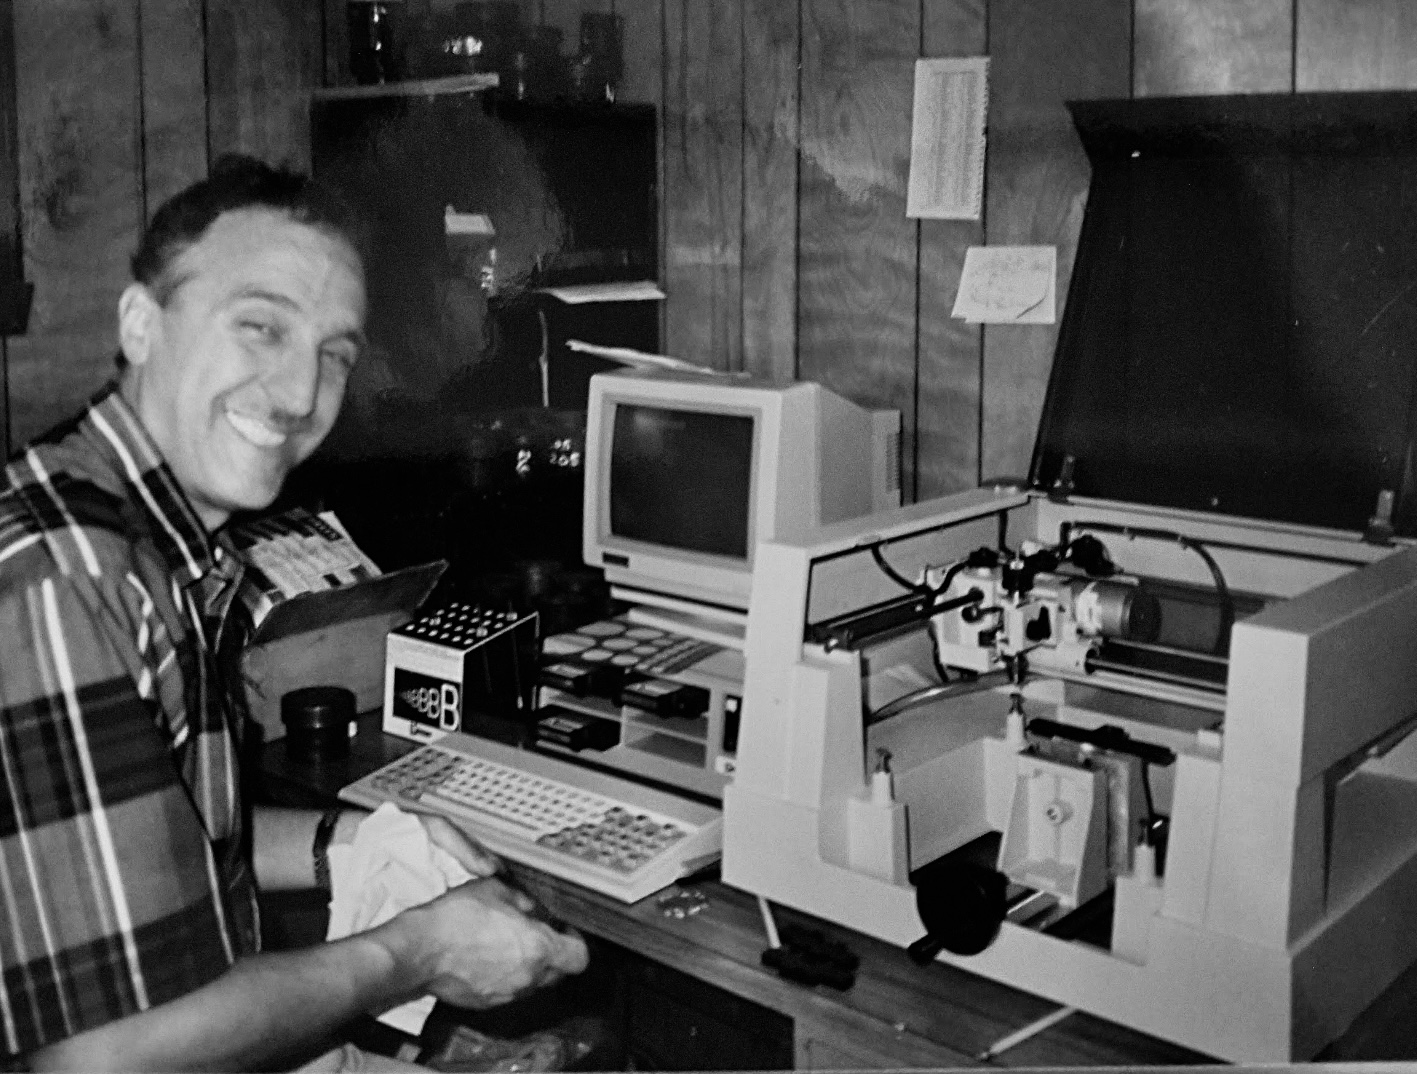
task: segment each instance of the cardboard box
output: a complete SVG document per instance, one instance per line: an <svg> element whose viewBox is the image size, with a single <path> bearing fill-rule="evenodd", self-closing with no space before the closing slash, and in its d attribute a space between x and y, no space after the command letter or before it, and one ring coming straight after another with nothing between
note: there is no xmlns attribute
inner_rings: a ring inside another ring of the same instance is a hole
<svg viewBox="0 0 1417 1074"><path fill-rule="evenodd" d="M298 594L276 604L261 621L241 658L241 674L251 716L263 726L267 741L285 736L280 714L280 698L292 689L314 685L339 685L354 691L359 713L380 707L384 699L385 645L389 632L410 621L448 566L440 560L330 589Z"/></svg>

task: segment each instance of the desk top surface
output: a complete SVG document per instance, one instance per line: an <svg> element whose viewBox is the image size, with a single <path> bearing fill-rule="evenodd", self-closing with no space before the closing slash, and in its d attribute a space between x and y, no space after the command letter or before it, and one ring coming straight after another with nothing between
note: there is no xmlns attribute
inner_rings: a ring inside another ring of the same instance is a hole
<svg viewBox="0 0 1417 1074"><path fill-rule="evenodd" d="M780 925L794 923L815 929L845 944L862 959L854 986L843 993L825 986L807 987L783 980L759 961L767 942L755 898L710 878L688 880L631 905L527 868L515 867L522 881L552 912L579 929L794 1019L806 1019L880 1039L884 1034L901 1056L920 1055L922 1065L939 1065L942 1048L968 1062L1000 1040L1059 1009L1055 1003L938 962L922 967L913 963L905 951L850 930L783 908L774 908ZM1006 1066L1190 1065L1217 1060L1078 1011L992 1060ZM348 757L314 764L288 756L283 739L265 745L261 766L266 797L279 804L316 806L330 802L341 787L417 745L381 733L377 714L365 715ZM1417 1033L1409 1016L1417 989L1417 968L1406 973L1323 1058L1335 1060L1417 1058ZM705 902L701 911L680 916L662 899L666 893L692 891Z"/></svg>

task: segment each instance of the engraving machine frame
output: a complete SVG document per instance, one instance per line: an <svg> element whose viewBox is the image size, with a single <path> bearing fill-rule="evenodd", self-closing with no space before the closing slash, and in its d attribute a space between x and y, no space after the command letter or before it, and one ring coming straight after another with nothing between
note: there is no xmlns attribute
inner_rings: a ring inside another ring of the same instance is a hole
<svg viewBox="0 0 1417 1074"><path fill-rule="evenodd" d="M1170 833L1163 877L1117 879L1111 949L1063 939L1005 920L993 944L976 956L939 955L953 965L1226 1059L1253 1062L1305 1060L1341 1033L1417 956L1417 736L1409 736L1417 706L1417 547L1365 545L1357 535L1100 501L1054 502L1037 493L979 490L823 528L806 539L760 545L747 627L744 715L736 775L725 791L723 878L729 884L904 946L923 934L907 872L1007 822L1017 747L1004 739L1007 692L984 690L917 709L893 759L894 800L872 802L869 739L900 716L866 729L862 654L803 640L806 625L902 594L869 556L875 544L907 578L1001 540L1055 542L1064 521L1171 529L1207 543L1233 589L1267 597L1265 609L1233 626L1224 696L1153 683L1127 683L1110 671L1078 679L1036 676L1024 692L1027 712L1085 726L1120 722L1132 737L1166 745L1178 754L1160 797L1170 809ZM1120 568L1143 576L1208 586L1202 561L1175 545L1109 535L1106 544Z"/></svg>

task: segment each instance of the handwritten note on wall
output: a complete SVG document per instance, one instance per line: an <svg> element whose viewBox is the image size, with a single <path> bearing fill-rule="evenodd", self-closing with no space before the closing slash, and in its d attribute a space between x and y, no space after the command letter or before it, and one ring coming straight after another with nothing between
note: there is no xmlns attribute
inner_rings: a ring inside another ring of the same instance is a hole
<svg viewBox="0 0 1417 1074"><path fill-rule="evenodd" d="M988 96L987 57L924 59L916 61L912 121L911 161L907 192L907 217L976 220L981 217L985 151L985 117Z"/></svg>
<svg viewBox="0 0 1417 1074"><path fill-rule="evenodd" d="M983 323L1051 324L1056 321L1056 246L986 246L968 248L952 315L968 322Z"/></svg>

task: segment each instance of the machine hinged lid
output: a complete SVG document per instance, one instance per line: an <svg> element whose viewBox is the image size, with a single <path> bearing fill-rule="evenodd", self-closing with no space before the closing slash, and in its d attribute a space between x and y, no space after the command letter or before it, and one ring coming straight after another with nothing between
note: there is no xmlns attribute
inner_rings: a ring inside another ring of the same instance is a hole
<svg viewBox="0 0 1417 1074"><path fill-rule="evenodd" d="M1417 416L1417 92L1264 95L1081 102L1069 106L1093 169L1089 197L1030 474L1033 486L1066 493L1355 531L1417 535L1414 441ZM1390 512L1391 529L1383 527L1383 504Z"/></svg>

